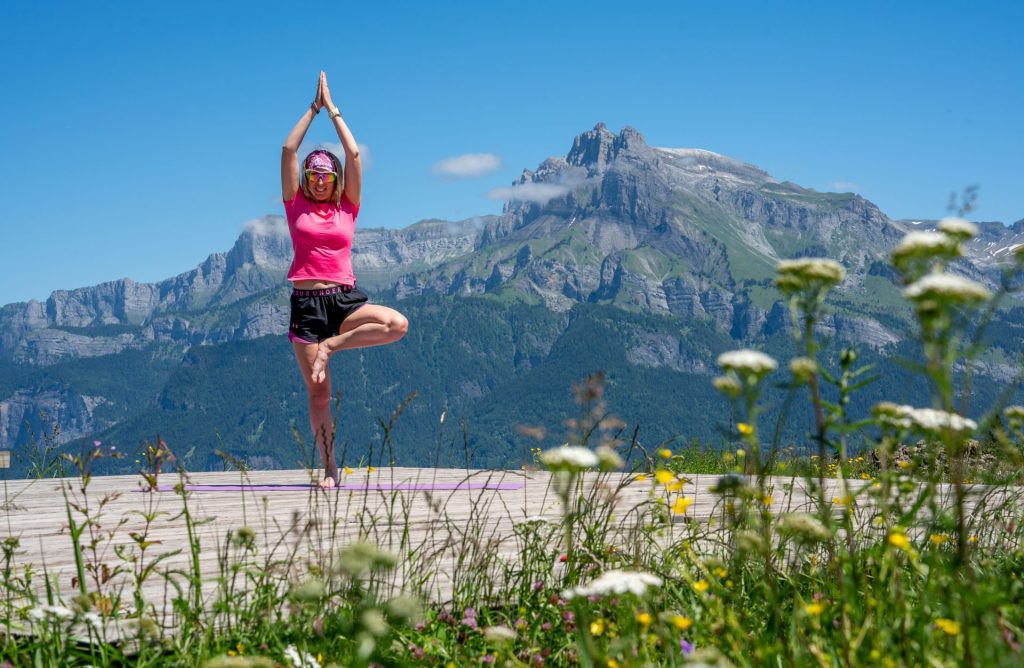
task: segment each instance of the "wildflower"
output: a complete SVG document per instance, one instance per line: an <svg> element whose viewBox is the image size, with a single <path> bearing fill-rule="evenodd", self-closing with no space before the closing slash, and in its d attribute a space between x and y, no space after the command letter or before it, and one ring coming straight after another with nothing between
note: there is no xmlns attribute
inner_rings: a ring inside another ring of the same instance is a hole
<svg viewBox="0 0 1024 668"><path fill-rule="evenodd" d="M590 624L590 632L592 635L599 636L603 634L605 630L605 623L603 619L597 619Z"/></svg>
<svg viewBox="0 0 1024 668"><path fill-rule="evenodd" d="M351 577L359 577L370 571L386 570L392 568L398 560L395 556L366 541L359 541L343 547L339 554L337 569Z"/></svg>
<svg viewBox="0 0 1024 668"><path fill-rule="evenodd" d="M674 514L685 514L690 506L693 502L693 498L680 496L673 502L671 509Z"/></svg>
<svg viewBox="0 0 1024 668"><path fill-rule="evenodd" d="M908 299L917 303L924 301L937 301L967 305L987 301L992 297L991 292L981 284L961 276L940 272L926 275L910 285L903 291L903 295Z"/></svg>
<svg viewBox="0 0 1024 668"><path fill-rule="evenodd" d="M769 495L764 495L761 500L762 504L766 506L770 506L773 502L773 496Z"/></svg>
<svg viewBox="0 0 1024 668"><path fill-rule="evenodd" d="M666 490L670 492L676 492L681 491L684 485L684 480L677 479L670 483L666 486Z"/></svg>
<svg viewBox="0 0 1024 668"><path fill-rule="evenodd" d="M82 614L82 620L89 628L98 633L100 632L102 625L102 618L95 612L89 611Z"/></svg>
<svg viewBox="0 0 1024 668"><path fill-rule="evenodd" d="M598 466L599 462L598 456L587 448L579 446L570 446L566 444L549 450L541 454L540 460L552 470L580 471Z"/></svg>
<svg viewBox="0 0 1024 668"><path fill-rule="evenodd" d="M774 284L783 294L792 295L807 290L821 290L841 283L845 277L845 269L838 263L830 259L818 258L800 258L792 260L783 260L776 265L777 277Z"/></svg>
<svg viewBox="0 0 1024 668"><path fill-rule="evenodd" d="M408 622L417 622L422 619L423 613L421 602L417 597L407 594L400 594L387 601L386 606L388 613L393 617Z"/></svg>
<svg viewBox="0 0 1024 668"><path fill-rule="evenodd" d="M817 366L814 360L807 357L796 357L790 361L789 368L794 377L800 382L807 382L817 371Z"/></svg>
<svg viewBox="0 0 1024 668"><path fill-rule="evenodd" d="M643 482L648 480L649 479L647 475L645 474L639 474L635 476L635 481L639 482Z"/></svg>
<svg viewBox="0 0 1024 668"><path fill-rule="evenodd" d="M1003 412L1006 417L1010 419L1024 419L1024 406L1014 405L1005 408Z"/></svg>
<svg viewBox="0 0 1024 668"><path fill-rule="evenodd" d="M931 534L929 537L930 542L935 545L941 545L946 543L949 541L949 537L947 534L943 534Z"/></svg>
<svg viewBox="0 0 1024 668"><path fill-rule="evenodd" d="M658 455L664 459L670 459L673 453L669 448L663 448L658 451Z"/></svg>
<svg viewBox="0 0 1024 668"><path fill-rule="evenodd" d="M725 352L718 357L717 362L720 367L735 372L741 376L759 378L777 369L777 362L769 356L761 352L748 349Z"/></svg>
<svg viewBox="0 0 1024 668"><path fill-rule="evenodd" d="M905 470L911 467L912 466L911 462L910 462L906 460L899 460L898 462L897 460L897 465L900 469Z"/></svg>
<svg viewBox="0 0 1024 668"><path fill-rule="evenodd" d="M289 598L296 602L305 603L318 601L325 595L326 591L323 582L316 578L312 578L300 584L293 587L289 594Z"/></svg>
<svg viewBox="0 0 1024 668"><path fill-rule="evenodd" d="M713 378L712 385L720 392L731 398L738 397L742 392L742 386L736 377L730 375Z"/></svg>
<svg viewBox="0 0 1024 668"><path fill-rule="evenodd" d="M744 449L738 449L737 448L736 453L737 458L741 458L745 457L745 453L746 454Z"/></svg>
<svg viewBox="0 0 1024 668"><path fill-rule="evenodd" d="M953 636L960 634L960 625L957 621L945 618L937 618L934 623L937 627L947 634Z"/></svg>
<svg viewBox="0 0 1024 668"><path fill-rule="evenodd" d="M820 615L823 611L824 607L821 603L817 602L813 602L804 606L804 612L809 615L814 616Z"/></svg>
<svg viewBox="0 0 1024 668"><path fill-rule="evenodd" d="M343 470L346 475L350 475L353 473L353 469L350 469L352 468L346 466Z"/></svg>
<svg viewBox="0 0 1024 668"><path fill-rule="evenodd" d="M609 471L623 468L625 463L616 451L607 446L601 446L597 448L596 453L599 467L601 471Z"/></svg>
<svg viewBox="0 0 1024 668"><path fill-rule="evenodd" d="M691 618L682 615L674 614L668 619L677 630L684 631L692 626L693 622Z"/></svg>
<svg viewBox="0 0 1024 668"><path fill-rule="evenodd" d="M503 625L487 627L483 632L484 638L488 643L495 645L502 645L515 641L517 634L513 629Z"/></svg>
<svg viewBox="0 0 1024 668"><path fill-rule="evenodd" d="M737 429L741 435L748 436L752 434L754 430L753 426L747 423L741 423L743 422L737 424Z"/></svg>
<svg viewBox="0 0 1024 668"><path fill-rule="evenodd" d="M974 224L962 218L945 218L938 223L938 229L946 235L958 240L968 240L978 235L978 227Z"/></svg>
<svg viewBox="0 0 1024 668"><path fill-rule="evenodd" d="M968 543L971 544L976 544L979 540L977 536L976 535L972 535L968 537Z"/></svg>
<svg viewBox="0 0 1024 668"><path fill-rule="evenodd" d="M653 621L652 617L649 613L645 612L641 612L636 614L635 618L638 623L645 627L649 626Z"/></svg>
<svg viewBox="0 0 1024 668"><path fill-rule="evenodd" d="M370 473L374 472L377 469L371 465L369 466L367 466L367 472Z"/></svg>
<svg viewBox="0 0 1024 668"><path fill-rule="evenodd" d="M687 656L693 652L695 648L693 644L688 641L684 639L680 639L680 648L683 655Z"/></svg>
<svg viewBox="0 0 1024 668"><path fill-rule="evenodd" d="M614 659L610 658L608 658L606 664L608 668L619 668L620 666L619 662Z"/></svg>
<svg viewBox="0 0 1024 668"><path fill-rule="evenodd" d="M958 240L940 232L911 232L906 235L892 252L893 263L899 270L906 270L912 262L916 261L936 259L950 259L963 255L962 248Z"/></svg>
<svg viewBox="0 0 1024 668"><path fill-rule="evenodd" d="M831 531L815 517L805 513L787 513L780 518L777 524L777 530L779 534L793 539L801 543L808 545L829 540L831 536ZM838 497L832 501L838 502Z"/></svg>
<svg viewBox="0 0 1024 668"><path fill-rule="evenodd" d="M897 548L903 550L907 550L910 546L910 542L903 531L898 529L893 529L888 536L888 543Z"/></svg>
<svg viewBox="0 0 1024 668"><path fill-rule="evenodd" d="M957 414L930 408L915 408L905 405L898 405L887 402L882 402L872 407L872 412L880 422L900 428L916 428L922 431L933 433L947 431L970 433L977 429L977 423L969 418L965 418Z"/></svg>
<svg viewBox="0 0 1024 668"><path fill-rule="evenodd" d="M481 662L485 665L494 665L496 658L494 654L486 654L481 657Z"/></svg>
<svg viewBox="0 0 1024 668"><path fill-rule="evenodd" d="M703 580L699 580L694 582L692 586L694 590L698 593L704 593L709 589L710 585L707 581Z"/></svg>
<svg viewBox="0 0 1024 668"><path fill-rule="evenodd" d="M577 596L602 595L632 593L638 595L644 594L648 587L659 587L663 584L661 578L649 573L623 570L610 570L603 573L588 584L579 586L563 593L563 597L567 599Z"/></svg>
<svg viewBox="0 0 1024 668"><path fill-rule="evenodd" d="M866 473L862 473L860 477L861 477L862 480L868 480L870 479L870 475Z"/></svg>
<svg viewBox="0 0 1024 668"><path fill-rule="evenodd" d="M299 650L293 645L289 645L284 651L284 655L294 668L320 668L320 664L313 655Z"/></svg>
<svg viewBox="0 0 1024 668"><path fill-rule="evenodd" d="M655 472L655 478L657 482L661 484L666 485L675 480L675 474L665 469L661 469Z"/></svg>

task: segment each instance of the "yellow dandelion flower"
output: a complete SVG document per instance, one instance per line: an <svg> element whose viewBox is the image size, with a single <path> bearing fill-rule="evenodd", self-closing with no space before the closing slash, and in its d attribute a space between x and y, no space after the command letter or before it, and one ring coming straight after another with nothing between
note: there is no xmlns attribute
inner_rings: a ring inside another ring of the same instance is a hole
<svg viewBox="0 0 1024 668"><path fill-rule="evenodd" d="M675 479L675 474L670 471L663 469L661 469L655 472L655 477L658 483L667 485Z"/></svg>
<svg viewBox="0 0 1024 668"><path fill-rule="evenodd" d="M773 502L773 497L770 495L764 495L761 500L764 506L770 506Z"/></svg>
<svg viewBox="0 0 1024 668"><path fill-rule="evenodd" d="M371 473L375 471L376 470L375 467L371 466L368 466L367 469L368 472Z"/></svg>
<svg viewBox="0 0 1024 668"><path fill-rule="evenodd" d="M689 497L685 497L679 496L671 506L672 512L676 514L685 514L689 507L693 503L693 499Z"/></svg>
<svg viewBox="0 0 1024 668"><path fill-rule="evenodd" d="M930 542L935 545L941 545L947 543L949 540L949 536L946 534L931 534L929 537Z"/></svg>
<svg viewBox="0 0 1024 668"><path fill-rule="evenodd" d="M737 423L737 429L741 435L747 436L752 434L754 430L752 425L745 423Z"/></svg>
<svg viewBox="0 0 1024 668"><path fill-rule="evenodd" d="M728 572L725 568L721 567L716 567L713 572L719 579L724 578L728 576Z"/></svg>
<svg viewBox="0 0 1024 668"><path fill-rule="evenodd" d="M861 477L862 480L868 480L870 479L870 475L866 473L862 473L860 477Z"/></svg>
<svg viewBox="0 0 1024 668"><path fill-rule="evenodd" d="M666 489L670 492L676 492L681 491L684 485L683 481L677 479L667 485Z"/></svg>
<svg viewBox="0 0 1024 668"><path fill-rule="evenodd" d="M703 580L699 580L693 584L693 589L698 593L704 593L709 589L710 585L707 581Z"/></svg>
<svg viewBox="0 0 1024 668"><path fill-rule="evenodd" d="M664 459L670 459L673 453L669 448L663 448L658 451L658 455Z"/></svg>
<svg viewBox="0 0 1024 668"><path fill-rule="evenodd" d="M607 667L610 668L619 668L620 666L619 662L614 659L610 658L608 659L607 660Z"/></svg>
<svg viewBox="0 0 1024 668"><path fill-rule="evenodd" d="M245 649L245 645L241 642L238 642L236 646L237 651L239 654L243 654Z"/></svg>
<svg viewBox="0 0 1024 668"><path fill-rule="evenodd" d="M968 543L973 544L977 543L978 542L978 538L976 535L972 535L968 537Z"/></svg>
<svg viewBox="0 0 1024 668"><path fill-rule="evenodd" d="M230 658L231 657L237 656L237 652L234 650L229 650L231 649L227 650L227 654Z"/></svg>
<svg viewBox="0 0 1024 668"><path fill-rule="evenodd" d="M638 474L634 479L638 482L643 482L648 480L650 478L645 474Z"/></svg>
<svg viewBox="0 0 1024 668"><path fill-rule="evenodd" d="M823 611L824 607L821 603L817 602L813 602L804 606L804 612L809 615L814 616L820 615Z"/></svg>
<svg viewBox="0 0 1024 668"><path fill-rule="evenodd" d="M350 475L353 473L353 469L350 469L352 468L346 466L343 470L346 475Z"/></svg>
<svg viewBox="0 0 1024 668"><path fill-rule="evenodd" d="M723 453L722 458L725 463L731 463L733 459L733 456L731 452L727 452Z"/></svg>
<svg viewBox="0 0 1024 668"><path fill-rule="evenodd" d="M741 449L737 449L736 452L736 457L741 458L745 457L745 450Z"/></svg>
<svg viewBox="0 0 1024 668"><path fill-rule="evenodd" d="M897 465L900 469L905 470L911 467L911 463L909 461L903 460L899 460L898 462L897 460Z"/></svg>
<svg viewBox="0 0 1024 668"><path fill-rule="evenodd" d="M954 620L943 618L937 618L934 623L937 627L947 634L952 636L960 634L960 623Z"/></svg>
<svg viewBox="0 0 1024 668"><path fill-rule="evenodd" d="M603 619L599 619L594 621L590 625L590 631L592 635L599 636L603 634L605 629L605 623Z"/></svg>
<svg viewBox="0 0 1024 668"><path fill-rule="evenodd" d="M910 547L910 542L904 533L897 531L893 531L889 533L888 539L888 543L896 548L905 550Z"/></svg>
<svg viewBox="0 0 1024 668"><path fill-rule="evenodd" d="M643 626L649 626L652 622L652 617L649 613L645 612L640 612L635 616L635 620Z"/></svg>

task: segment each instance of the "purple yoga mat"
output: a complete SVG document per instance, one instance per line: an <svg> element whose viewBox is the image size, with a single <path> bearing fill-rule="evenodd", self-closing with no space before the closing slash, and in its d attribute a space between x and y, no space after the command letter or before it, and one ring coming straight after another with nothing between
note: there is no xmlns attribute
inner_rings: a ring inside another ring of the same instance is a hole
<svg viewBox="0 0 1024 668"><path fill-rule="evenodd" d="M434 491L457 490L516 490L522 488L522 483L506 482L411 482L407 483L347 483L334 488L339 491ZM186 484L186 491L204 492L209 491L239 492L244 491L307 491L318 486L310 484ZM175 485L158 485L155 491L164 492L174 491Z"/></svg>

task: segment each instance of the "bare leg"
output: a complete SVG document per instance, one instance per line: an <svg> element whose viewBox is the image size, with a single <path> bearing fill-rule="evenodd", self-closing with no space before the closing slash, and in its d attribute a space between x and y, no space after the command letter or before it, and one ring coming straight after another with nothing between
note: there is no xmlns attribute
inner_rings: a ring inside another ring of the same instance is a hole
<svg viewBox="0 0 1024 668"><path fill-rule="evenodd" d="M368 303L352 313L343 323L337 335L320 342L311 362L311 372L309 377L315 385L322 383L327 377L329 357L337 351L358 348L389 344L400 340L408 332L408 321L402 314L391 308Z"/></svg>
<svg viewBox="0 0 1024 668"><path fill-rule="evenodd" d="M316 443L325 467L325 478L321 483L321 487L334 487L338 482L338 471L334 456L334 424L331 418L331 388L329 370L325 368L323 382L312 383L312 368L319 347L315 344L305 344L293 340L293 348L306 386L309 403L310 421Z"/></svg>

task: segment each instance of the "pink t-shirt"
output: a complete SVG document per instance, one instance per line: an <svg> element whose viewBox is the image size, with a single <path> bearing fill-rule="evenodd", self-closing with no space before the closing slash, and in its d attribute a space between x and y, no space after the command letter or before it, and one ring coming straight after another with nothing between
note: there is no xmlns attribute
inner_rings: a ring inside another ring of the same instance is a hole
<svg viewBox="0 0 1024 668"><path fill-rule="evenodd" d="M288 281L309 280L318 280L354 286L356 282L351 263L351 248L359 207L351 203L343 193L340 205L329 202L323 203L309 200L299 188L292 200L284 202L285 209L294 252L294 258L287 276Z"/></svg>

